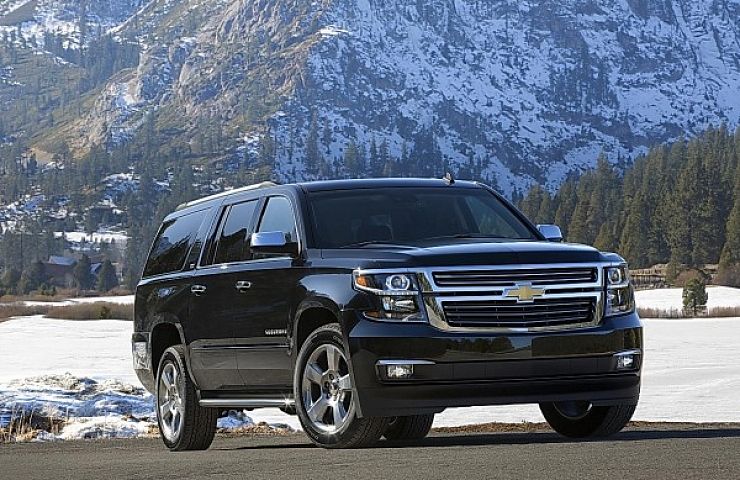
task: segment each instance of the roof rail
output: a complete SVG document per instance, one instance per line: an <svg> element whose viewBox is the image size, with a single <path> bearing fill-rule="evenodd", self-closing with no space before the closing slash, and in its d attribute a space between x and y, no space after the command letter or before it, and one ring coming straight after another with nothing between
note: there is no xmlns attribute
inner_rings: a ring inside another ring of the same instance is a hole
<svg viewBox="0 0 740 480"><path fill-rule="evenodd" d="M175 209L178 211L213 200L234 194L268 188L271 187L278 186L280 184L270 181L260 183L224 191L213 195L187 202L181 204Z"/></svg>

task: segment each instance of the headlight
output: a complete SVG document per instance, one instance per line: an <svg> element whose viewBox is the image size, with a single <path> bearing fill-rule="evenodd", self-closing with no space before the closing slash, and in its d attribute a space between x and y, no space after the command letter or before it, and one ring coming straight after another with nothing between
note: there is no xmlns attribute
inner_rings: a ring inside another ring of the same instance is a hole
<svg viewBox="0 0 740 480"><path fill-rule="evenodd" d="M605 305L605 316L613 316L625 314L633 312L635 308L634 291L630 281L629 272L626 265L615 267L610 267L605 269L606 296Z"/></svg>
<svg viewBox="0 0 740 480"><path fill-rule="evenodd" d="M355 289L374 294L377 298L377 309L364 312L366 316L378 320L412 322L421 322L426 321L423 313L420 308L419 288L415 276L407 273L393 273L371 274L355 271L353 277L353 284Z"/></svg>

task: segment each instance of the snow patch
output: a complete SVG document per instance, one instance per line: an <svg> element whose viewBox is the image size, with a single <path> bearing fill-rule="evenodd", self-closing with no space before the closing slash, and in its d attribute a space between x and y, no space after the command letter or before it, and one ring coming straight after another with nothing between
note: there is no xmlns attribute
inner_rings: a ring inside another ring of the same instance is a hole
<svg viewBox="0 0 740 480"><path fill-rule="evenodd" d="M667 289L658 289L637 291L635 294L637 306L643 308L652 308L664 310L682 310L683 306L682 293L682 289L678 288L669 288ZM706 290L708 295L707 309L726 307L740 307L740 288L736 288L720 286L708 286Z"/></svg>

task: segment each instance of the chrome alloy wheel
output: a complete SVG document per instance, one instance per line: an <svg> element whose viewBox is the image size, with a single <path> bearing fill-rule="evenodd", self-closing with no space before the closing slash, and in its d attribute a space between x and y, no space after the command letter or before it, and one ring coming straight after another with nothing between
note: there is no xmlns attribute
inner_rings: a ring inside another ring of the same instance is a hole
<svg viewBox="0 0 740 480"><path fill-rule="evenodd" d="M179 437L183 425L184 409L183 396L180 390L179 372L174 363L166 363L163 368L160 378L157 392L158 410L162 432L166 439L172 442L176 442Z"/></svg>
<svg viewBox="0 0 740 480"><path fill-rule="evenodd" d="M328 433L337 433L347 427L354 412L352 397L352 388L347 361L341 349L332 344L323 344L314 350L306 363L302 376L301 397L308 418L315 429Z"/></svg>
<svg viewBox="0 0 740 480"><path fill-rule="evenodd" d="M590 402L584 401L569 401L565 402L560 402L554 403L555 410L564 417L570 420L580 420L586 417L592 410L593 406Z"/></svg>

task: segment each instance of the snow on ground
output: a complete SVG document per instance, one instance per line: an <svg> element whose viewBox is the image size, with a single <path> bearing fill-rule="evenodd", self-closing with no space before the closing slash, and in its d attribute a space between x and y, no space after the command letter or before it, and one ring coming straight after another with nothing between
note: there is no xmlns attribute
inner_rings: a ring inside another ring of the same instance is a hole
<svg viewBox="0 0 740 480"><path fill-rule="evenodd" d="M683 308L681 288L670 288L666 289L659 289L636 291L636 302L638 307L647 308L653 308L665 310L680 310ZM708 300L707 309L722 307L740 307L740 288L735 288L720 286L708 286L706 290L708 295Z"/></svg>
<svg viewBox="0 0 740 480"><path fill-rule="evenodd" d="M0 388L0 426L4 426L12 417L18 417L21 412L34 412L35 417L51 417L63 419L76 419L63 428L59 434L45 439L77 439L107 437L135 437L149 434L155 418L151 398L140 385L134 386L114 380L108 380L99 382L92 379L65 374L63 375L47 375L10 382Z"/></svg>
<svg viewBox="0 0 740 480"><path fill-rule="evenodd" d="M59 301L20 301L19 304L27 306L67 306L86 303L111 303L123 305L134 305L134 295L124 295L122 296L106 296L73 298Z"/></svg>
<svg viewBox="0 0 740 480"><path fill-rule="evenodd" d="M47 404L60 411L71 406L83 406L84 417L64 429L59 438L84 438L99 435L137 435L147 432L153 418L151 397L142 390L131 368L130 341L131 323L120 321L63 321L35 316L18 318L0 324L0 414L10 406ZM740 318L722 319L645 320L645 368L641 403L635 416L636 420L704 422L740 422L740 402L736 393L740 390ZM490 422L544 421L535 405L450 409L437 417L435 426L451 426ZM245 425L262 422L299 428L297 418L286 415L276 409L263 409L221 420L222 426ZM66 373L73 375L64 381L48 375ZM149 420L137 422L129 418L133 414ZM78 390L64 385L65 381L73 386L79 384ZM14 381L27 377L42 377L24 381Z"/></svg>
<svg viewBox="0 0 740 480"><path fill-rule="evenodd" d="M45 318L40 315L13 319L0 324L0 384L13 380L43 375L68 373L81 377L87 377L97 380L107 380L114 379L131 384L138 384L138 380L132 368L131 343L132 323L127 321L108 320L90 321L69 321Z"/></svg>
<svg viewBox="0 0 740 480"><path fill-rule="evenodd" d="M114 242L118 244L125 244L129 238L125 233L119 232L95 232L91 234L84 232L55 232L54 235L57 238L63 238L72 243L109 243Z"/></svg>

